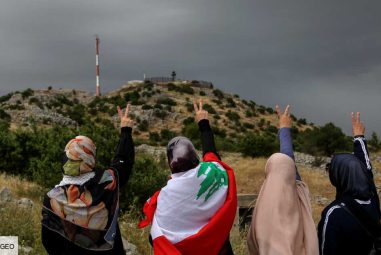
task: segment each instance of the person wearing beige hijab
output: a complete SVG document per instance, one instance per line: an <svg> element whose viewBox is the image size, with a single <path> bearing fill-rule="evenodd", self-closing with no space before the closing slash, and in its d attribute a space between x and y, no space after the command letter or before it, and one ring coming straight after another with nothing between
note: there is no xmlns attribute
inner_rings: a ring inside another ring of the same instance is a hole
<svg viewBox="0 0 381 255"><path fill-rule="evenodd" d="M308 187L302 180L295 166L291 134L292 121L289 111L288 105L283 114L277 105L276 109L279 119L279 125L280 153L273 154L268 160L265 169L265 173L266 177L260 191L253 214L252 222L249 231L247 239L248 251L250 255L319 255L318 240L315 225L313 220Z"/></svg>

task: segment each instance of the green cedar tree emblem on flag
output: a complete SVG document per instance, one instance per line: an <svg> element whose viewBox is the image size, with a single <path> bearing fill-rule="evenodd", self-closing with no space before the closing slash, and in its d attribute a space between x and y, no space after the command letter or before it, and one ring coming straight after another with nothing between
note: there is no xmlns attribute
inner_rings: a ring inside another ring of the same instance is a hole
<svg viewBox="0 0 381 255"><path fill-rule="evenodd" d="M226 171L220 169L216 164L209 162L202 162L198 171L197 177L200 177L202 175L206 175L206 177L200 185L200 188L198 192L196 200L197 199L199 199L203 194L207 192L207 193L205 197L205 201L206 201L217 191L223 186L228 186L228 177Z"/></svg>

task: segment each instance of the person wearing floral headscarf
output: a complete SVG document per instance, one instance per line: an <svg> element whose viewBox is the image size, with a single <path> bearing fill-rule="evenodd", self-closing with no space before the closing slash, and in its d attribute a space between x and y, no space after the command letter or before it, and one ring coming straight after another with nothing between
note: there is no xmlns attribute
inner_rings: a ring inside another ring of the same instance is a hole
<svg viewBox="0 0 381 255"><path fill-rule="evenodd" d="M92 140L85 136L78 136L68 142L65 148L62 167L63 177L60 183L47 193L44 198L42 213L42 243L49 254L57 255L70 254L124 254L122 241L118 223L119 199L119 188L125 185L129 178L134 162L135 153L133 141L131 137L133 122L128 116L129 104L124 114L118 106L118 112L121 122L121 133L115 156L109 169L101 170L96 168L96 146Z"/></svg>

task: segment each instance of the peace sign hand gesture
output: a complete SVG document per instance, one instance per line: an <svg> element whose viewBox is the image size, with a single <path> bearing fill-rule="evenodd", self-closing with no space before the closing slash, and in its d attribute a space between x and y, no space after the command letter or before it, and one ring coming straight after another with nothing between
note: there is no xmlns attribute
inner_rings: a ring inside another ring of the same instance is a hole
<svg viewBox="0 0 381 255"><path fill-rule="evenodd" d="M282 114L282 110L281 112L279 105L276 105L275 109L277 116L278 114L279 122L279 128L291 128L292 126L292 119L290 115L289 110L290 107L291 106L287 105L285 110Z"/></svg>
<svg viewBox="0 0 381 255"><path fill-rule="evenodd" d="M119 116L121 123L121 128L126 127L130 127L132 128L134 123L132 119L130 119L128 115L129 111L130 104L127 104L126 109L124 115L122 109L118 106L117 105L118 115Z"/></svg>
<svg viewBox="0 0 381 255"><path fill-rule="evenodd" d="M353 136L364 136L365 132L365 128L364 123L360 121L360 112L358 112L357 111L356 116L353 111L351 114L352 122L352 128Z"/></svg>
<svg viewBox="0 0 381 255"><path fill-rule="evenodd" d="M208 120L208 112L205 110L203 110L203 103L201 98L199 101L199 106L198 106L196 101L194 101L195 118L197 122L197 123L204 119Z"/></svg>

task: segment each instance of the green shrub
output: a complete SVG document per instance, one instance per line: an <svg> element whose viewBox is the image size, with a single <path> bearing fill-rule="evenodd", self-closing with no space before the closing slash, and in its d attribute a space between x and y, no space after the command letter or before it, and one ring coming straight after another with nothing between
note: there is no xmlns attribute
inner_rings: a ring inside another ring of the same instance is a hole
<svg viewBox="0 0 381 255"><path fill-rule="evenodd" d="M159 133L155 132L150 132L149 135L149 140L152 142L158 142L160 141L160 137Z"/></svg>
<svg viewBox="0 0 381 255"><path fill-rule="evenodd" d="M265 119L261 118L258 124L258 127L262 128L265 124Z"/></svg>
<svg viewBox="0 0 381 255"><path fill-rule="evenodd" d="M375 132L372 132L371 137L368 141L369 146L372 151L377 151L381 150L381 142L378 136Z"/></svg>
<svg viewBox="0 0 381 255"><path fill-rule="evenodd" d="M4 95L0 97L0 103L2 103L8 101L13 95L13 93L9 93L9 94Z"/></svg>
<svg viewBox="0 0 381 255"><path fill-rule="evenodd" d="M159 104L165 105L176 106L177 104L174 100L168 97L161 97L163 98L159 98L156 103Z"/></svg>
<svg viewBox="0 0 381 255"><path fill-rule="evenodd" d="M191 124L195 122L195 119L193 117L189 117L183 120L183 125L187 125Z"/></svg>
<svg viewBox="0 0 381 255"><path fill-rule="evenodd" d="M267 129L268 132L276 134L278 133L278 128L272 125L269 125Z"/></svg>
<svg viewBox="0 0 381 255"><path fill-rule="evenodd" d="M250 123L245 122L244 124L243 122L243 127L247 128L248 129L254 129L254 125Z"/></svg>
<svg viewBox="0 0 381 255"><path fill-rule="evenodd" d="M176 133L168 129L162 129L160 133L160 134L162 141L162 145L166 145L170 140L176 136Z"/></svg>
<svg viewBox="0 0 381 255"><path fill-rule="evenodd" d="M33 95L34 93L35 92L31 89L29 88L27 89L22 92L21 93L22 98L25 99Z"/></svg>
<svg viewBox="0 0 381 255"><path fill-rule="evenodd" d="M15 105L8 105L7 108L11 110L25 110L25 107L22 105L17 104Z"/></svg>
<svg viewBox="0 0 381 255"><path fill-rule="evenodd" d="M194 93L194 91L192 87L188 85L183 85L185 86L180 86L179 92L187 94L189 94L193 95Z"/></svg>
<svg viewBox="0 0 381 255"><path fill-rule="evenodd" d="M199 93L200 96L206 96L206 93L205 92L201 90Z"/></svg>
<svg viewBox="0 0 381 255"><path fill-rule="evenodd" d="M274 111L271 107L267 107L266 110L269 114L273 114L274 112Z"/></svg>
<svg viewBox="0 0 381 255"><path fill-rule="evenodd" d="M194 112L194 105L191 103L187 102L185 106L186 106L188 112Z"/></svg>
<svg viewBox="0 0 381 255"><path fill-rule="evenodd" d="M252 111L248 110L245 111L245 116L249 118L252 117L253 117L253 115Z"/></svg>
<svg viewBox="0 0 381 255"><path fill-rule="evenodd" d="M136 211L141 212L144 204L149 197L166 185L170 175L168 168L163 168L164 163L157 162L150 157L146 156L138 156L135 162L131 177L127 184L121 191L120 202L122 210L128 210L133 208Z"/></svg>
<svg viewBox="0 0 381 255"><path fill-rule="evenodd" d="M142 110L149 110L154 108L150 105L146 104L145 104L143 105L142 106Z"/></svg>
<svg viewBox="0 0 381 255"><path fill-rule="evenodd" d="M229 110L226 114L225 112L225 116L230 120L235 122L239 122L240 118L239 114L235 112L233 112Z"/></svg>
<svg viewBox="0 0 381 255"><path fill-rule="evenodd" d="M330 156L335 153L347 151L352 151L352 143L351 138L345 135L339 127L336 127L333 123L329 123L320 128L308 129L304 132L300 132L297 136L297 143L298 147L296 149L302 152L308 153L314 155L321 155Z"/></svg>
<svg viewBox="0 0 381 255"><path fill-rule="evenodd" d="M73 106L73 102L66 97L66 96L59 94L60 95L56 95L55 98L55 99L60 106L64 105Z"/></svg>
<svg viewBox="0 0 381 255"><path fill-rule="evenodd" d="M194 91L192 87L188 85L180 85L178 86L172 83L168 83L168 90L171 91L175 91L181 93L189 94L193 95L194 93Z"/></svg>
<svg viewBox="0 0 381 255"><path fill-rule="evenodd" d="M139 92L137 91L132 91L134 92L129 92L124 94L124 97L125 101L130 102L137 102L139 100L140 96Z"/></svg>
<svg viewBox="0 0 381 255"><path fill-rule="evenodd" d="M193 122L183 127L182 130L181 135L186 137L192 141L195 147L199 149L201 148L200 135L199 129L197 123Z"/></svg>
<svg viewBox="0 0 381 255"><path fill-rule="evenodd" d="M214 89L216 90L213 90L213 94L218 98L220 99L220 100L224 98L224 95L222 91L218 89Z"/></svg>
<svg viewBox="0 0 381 255"><path fill-rule="evenodd" d="M265 114L265 108L261 107L256 110L261 114Z"/></svg>
<svg viewBox="0 0 381 255"><path fill-rule="evenodd" d="M0 120L7 121L5 122L10 122L11 120L11 116L6 112L2 109L0 107Z"/></svg>
<svg viewBox="0 0 381 255"><path fill-rule="evenodd" d="M163 109L162 105L161 104L157 104L157 102L154 106L155 109Z"/></svg>
<svg viewBox="0 0 381 255"><path fill-rule="evenodd" d="M68 109L67 113L70 118L75 121L80 125L84 124L85 110L85 109L84 105L78 104L73 107Z"/></svg>
<svg viewBox="0 0 381 255"><path fill-rule="evenodd" d="M111 104L115 106L119 106L123 108L124 107L126 106L126 102L124 98L122 96L118 95L116 96L114 96L106 99L104 100Z"/></svg>
<svg viewBox="0 0 381 255"><path fill-rule="evenodd" d="M154 116L161 119L164 119L168 114L165 110L155 109L153 113Z"/></svg>
<svg viewBox="0 0 381 255"><path fill-rule="evenodd" d="M41 109L45 108L44 107L40 100L37 98L33 97L29 99L29 104L34 104L40 108Z"/></svg>
<svg viewBox="0 0 381 255"><path fill-rule="evenodd" d="M149 124L147 120L143 120L138 126L138 129L143 132L149 131L148 130Z"/></svg>
<svg viewBox="0 0 381 255"><path fill-rule="evenodd" d="M305 118L300 118L302 119L298 119L297 124L302 125L307 125L307 122Z"/></svg>
<svg viewBox="0 0 381 255"><path fill-rule="evenodd" d="M145 81L144 83L144 87L143 85L144 89L145 89L149 91L151 91L152 90L154 86L152 82L150 81Z"/></svg>
<svg viewBox="0 0 381 255"><path fill-rule="evenodd" d="M218 112L213 108L214 107L208 104L204 104L203 107L204 110L209 111L207 112L211 114L215 114Z"/></svg>
<svg viewBox="0 0 381 255"><path fill-rule="evenodd" d="M236 106L236 104L232 98L227 98L227 107L231 108L235 108Z"/></svg>
<svg viewBox="0 0 381 255"><path fill-rule="evenodd" d="M274 137L266 135L257 135L253 133L248 133L241 139L239 152L240 151L244 156L256 157L263 156L268 156L278 151L278 143L276 139Z"/></svg>

